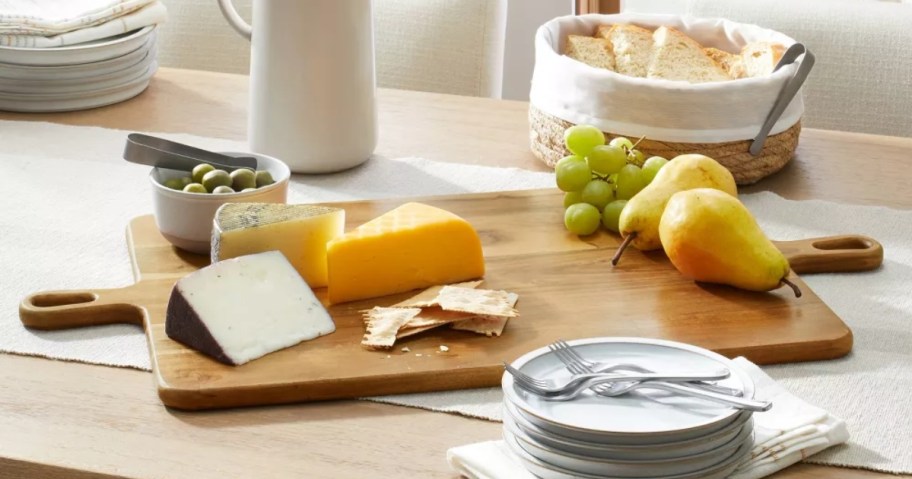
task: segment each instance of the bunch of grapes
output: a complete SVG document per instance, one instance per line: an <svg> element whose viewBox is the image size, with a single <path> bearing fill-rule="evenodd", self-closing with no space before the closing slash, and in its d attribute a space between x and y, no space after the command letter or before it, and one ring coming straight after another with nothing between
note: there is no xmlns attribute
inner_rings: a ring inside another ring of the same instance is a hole
<svg viewBox="0 0 912 479"><path fill-rule="evenodd" d="M661 168L667 163L666 159L656 156L644 159L645 155L635 148L637 144L624 137L613 138L607 145L602 131L592 125L576 125L567 129L564 136L566 145L573 155L562 158L555 166L557 186L565 193L563 205L565 209L564 222L567 229L576 235L588 235L594 233L602 223L610 231L618 232L618 219L627 201L651 182Z"/></svg>

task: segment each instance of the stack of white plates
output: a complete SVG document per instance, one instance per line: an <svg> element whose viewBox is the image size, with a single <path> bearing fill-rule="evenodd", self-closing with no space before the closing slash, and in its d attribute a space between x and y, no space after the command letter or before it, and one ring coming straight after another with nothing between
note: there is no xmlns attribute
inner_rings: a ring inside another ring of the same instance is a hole
<svg viewBox="0 0 912 479"><path fill-rule="evenodd" d="M106 39L58 48L36 48L0 47L0 109L9 111L40 112L67 111L98 107L126 100L141 93L148 85L150 79L157 69L156 54L156 25L144 28Z"/></svg>
<svg viewBox="0 0 912 479"><path fill-rule="evenodd" d="M753 445L753 423L751 413L706 401L657 390L639 389L625 395L612 398L597 396L590 390L571 402L547 401L516 386L511 375L505 374L502 381L504 396L504 440L530 473L545 479L600 478L714 479L726 477L747 457ZM753 398L754 386L749 376L728 359L707 350L675 342L634 338L597 338L569 342L578 353L588 360L612 364L634 364L663 373L717 371L721 365L732 372L729 378L716 384L741 391L744 398ZM525 354L511 365L536 378L553 379L562 382L570 377L565 367L547 347Z"/></svg>

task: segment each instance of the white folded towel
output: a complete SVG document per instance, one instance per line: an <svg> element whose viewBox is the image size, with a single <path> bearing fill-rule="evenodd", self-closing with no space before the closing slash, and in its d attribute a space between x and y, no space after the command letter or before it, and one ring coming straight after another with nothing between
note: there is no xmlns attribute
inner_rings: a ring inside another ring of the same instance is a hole
<svg viewBox="0 0 912 479"><path fill-rule="evenodd" d="M123 0L124 5L136 2L138 8L126 9L106 12L107 17L100 17L94 21L86 19L86 23L73 26L68 19L66 22L68 30L52 36L42 33L33 33L23 34L11 29L3 30L4 20L8 22L14 21L14 17L4 13L0 15L0 46L7 46L25 48L52 48L78 44L96 40L105 39L148 26L164 23L167 17L167 9L159 0ZM6 1L14 3L18 0L0 0L0 10ZM120 3L113 0L107 0L108 3ZM40 31L36 27L35 32Z"/></svg>
<svg viewBox="0 0 912 479"><path fill-rule="evenodd" d="M755 445L748 457L729 478L734 479L756 479L770 475L829 447L846 442L849 436L844 421L815 406L809 404L794 396L774 381L759 368L745 358L736 358L735 363L750 375L756 386L755 398L774 402L770 411L754 414ZM495 440L451 448L447 453L447 460L454 470L471 479L536 479L523 466L502 440Z"/></svg>
<svg viewBox="0 0 912 479"><path fill-rule="evenodd" d="M104 23L142 8L156 0L0 0L0 34L16 34L52 36Z"/></svg>

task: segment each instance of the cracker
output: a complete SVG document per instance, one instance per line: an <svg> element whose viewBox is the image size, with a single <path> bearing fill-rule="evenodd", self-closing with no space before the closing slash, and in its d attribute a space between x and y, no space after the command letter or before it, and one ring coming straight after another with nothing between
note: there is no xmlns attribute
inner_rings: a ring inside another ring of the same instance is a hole
<svg viewBox="0 0 912 479"><path fill-rule="evenodd" d="M483 316L477 316L472 318L457 322L451 324L451 329L468 331L489 336L500 336L510 318L503 317Z"/></svg>
<svg viewBox="0 0 912 479"><path fill-rule="evenodd" d="M406 337L444 325L471 318L474 314L450 311L445 311L438 307L429 307L423 308L419 314L408 321L397 333L397 338L401 338Z"/></svg>
<svg viewBox="0 0 912 479"><path fill-rule="evenodd" d="M486 316L477 316L450 324L452 329L469 331L488 336L500 336L502 333L509 319L508 317ZM511 307L515 306L519 296L514 293L508 293L508 300Z"/></svg>
<svg viewBox="0 0 912 479"><path fill-rule="evenodd" d="M365 319L367 323L367 331L362 340L361 345L369 349L386 349L392 347L395 342L397 333L401 327L414 317L421 313L421 308L394 308L376 307L367 311L365 315Z"/></svg>
<svg viewBox="0 0 912 479"><path fill-rule="evenodd" d="M401 308L426 307L437 306L436 299L441 289L448 285L441 285L437 286L433 286L421 292L410 298L390 306L396 308ZM481 284L482 280L465 282L452 284L452 286L467 288L475 288Z"/></svg>
<svg viewBox="0 0 912 479"><path fill-rule="evenodd" d="M518 313L513 307L510 300L510 292L495 290L476 289L452 286L444 286L435 300L443 310L470 313L477 315L504 317L517 317Z"/></svg>

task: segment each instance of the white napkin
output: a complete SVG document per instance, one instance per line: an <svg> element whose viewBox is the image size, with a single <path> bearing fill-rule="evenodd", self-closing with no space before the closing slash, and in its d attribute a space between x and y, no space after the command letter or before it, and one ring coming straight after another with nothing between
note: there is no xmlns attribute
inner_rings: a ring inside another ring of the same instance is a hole
<svg viewBox="0 0 912 479"><path fill-rule="evenodd" d="M0 34L21 34L51 36L103 23L137 10L156 0L0 0Z"/></svg>
<svg viewBox="0 0 912 479"><path fill-rule="evenodd" d="M4 21L9 22L16 21L14 16L0 13L0 46L8 46L24 48L50 48L71 45L108 38L152 25L164 23L167 17L167 8L158 0L135 0L136 5L130 5L129 9L125 5L135 3L128 0L124 0L120 7L98 18L71 25L71 19L61 19L61 32L54 34L50 28L35 28L28 30L21 28L13 29L8 22L4 30ZM16 0L0 0L0 9L8 2L16 3ZM108 3L119 3L112 0Z"/></svg>
<svg viewBox="0 0 912 479"><path fill-rule="evenodd" d="M754 414L755 445L749 456L729 478L734 479L756 479L770 475L829 447L846 442L849 437L844 421L815 406L809 404L794 396L774 381L759 368L745 358L736 358L735 363L750 375L756 386L755 398L772 401L774 406L768 411ZM452 448L447 451L447 461L455 471L471 479L536 479L523 466L502 440L496 440L471 444Z"/></svg>

